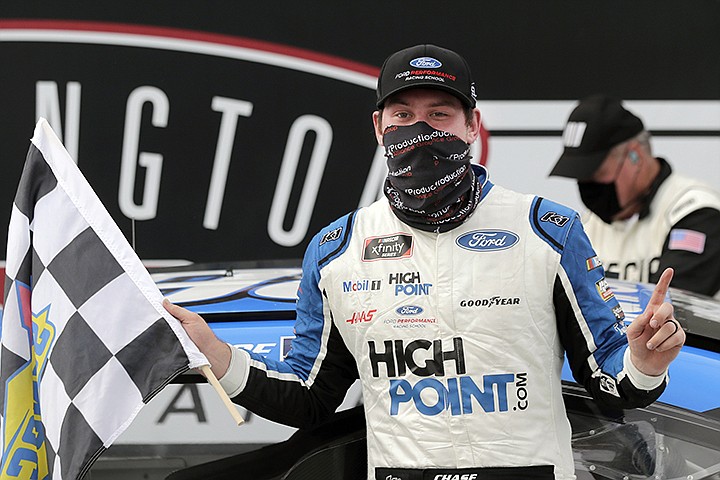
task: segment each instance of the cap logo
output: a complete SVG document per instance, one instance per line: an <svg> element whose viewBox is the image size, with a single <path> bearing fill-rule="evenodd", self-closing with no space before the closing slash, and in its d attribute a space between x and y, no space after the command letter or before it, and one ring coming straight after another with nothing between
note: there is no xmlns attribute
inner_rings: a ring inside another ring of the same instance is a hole
<svg viewBox="0 0 720 480"><path fill-rule="evenodd" d="M430 57L419 57L414 59L409 62L410 65L416 68L438 68L442 66L442 63L438 60L434 58Z"/></svg>
<svg viewBox="0 0 720 480"><path fill-rule="evenodd" d="M568 122L565 128L563 135L563 143L565 147L576 148L580 146L588 123L582 122Z"/></svg>

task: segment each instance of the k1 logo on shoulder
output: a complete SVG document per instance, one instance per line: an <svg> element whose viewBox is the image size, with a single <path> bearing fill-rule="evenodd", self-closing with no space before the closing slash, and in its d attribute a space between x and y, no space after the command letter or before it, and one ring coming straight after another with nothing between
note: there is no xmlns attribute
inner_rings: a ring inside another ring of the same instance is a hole
<svg viewBox="0 0 720 480"><path fill-rule="evenodd" d="M554 212L547 212L541 217L540 221L552 223L559 227L563 226L571 219L567 216L561 215Z"/></svg>
<svg viewBox="0 0 720 480"><path fill-rule="evenodd" d="M365 239L362 260L367 262L379 260L409 258L413 253L413 235L400 233L391 235L379 237L370 237Z"/></svg>
<svg viewBox="0 0 720 480"><path fill-rule="evenodd" d="M335 229L325 233L320 240L319 247L328 242L338 240L341 236L343 228L342 226Z"/></svg>

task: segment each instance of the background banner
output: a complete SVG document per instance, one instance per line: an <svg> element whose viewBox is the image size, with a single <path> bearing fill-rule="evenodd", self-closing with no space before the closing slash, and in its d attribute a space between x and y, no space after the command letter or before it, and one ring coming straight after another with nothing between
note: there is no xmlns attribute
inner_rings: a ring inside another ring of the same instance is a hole
<svg viewBox="0 0 720 480"><path fill-rule="evenodd" d="M561 130L577 98L600 91L625 98L655 136L656 154L665 156L676 169L701 176L720 187L720 1L675 2L651 0L590 2L516 0L383 2L266 2L250 4L226 0L207 2L158 0L151 7L140 1L55 3L4 0L0 20L0 219L8 221L27 143L38 116L46 117L127 238L133 240L142 259L185 259L198 262L300 258L310 237L327 222L376 198L385 164L372 131L375 77L388 53L420 42L434 43L456 50L468 59L474 74L489 143L475 148L475 159L486 161L494 183L580 207L574 182L546 176L561 151Z"/></svg>

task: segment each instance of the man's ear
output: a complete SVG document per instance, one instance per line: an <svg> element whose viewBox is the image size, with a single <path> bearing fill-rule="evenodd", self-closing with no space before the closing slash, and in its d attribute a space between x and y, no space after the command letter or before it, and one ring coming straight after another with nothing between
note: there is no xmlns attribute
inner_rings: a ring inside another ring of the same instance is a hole
<svg viewBox="0 0 720 480"><path fill-rule="evenodd" d="M378 145L383 146L383 138L381 120L381 111L378 110L374 112L372 117L373 121L374 129L376 138Z"/></svg>
<svg viewBox="0 0 720 480"><path fill-rule="evenodd" d="M467 125L467 143L472 144L478 138L480 134L481 118L481 114L478 108L474 108L472 112L472 120Z"/></svg>

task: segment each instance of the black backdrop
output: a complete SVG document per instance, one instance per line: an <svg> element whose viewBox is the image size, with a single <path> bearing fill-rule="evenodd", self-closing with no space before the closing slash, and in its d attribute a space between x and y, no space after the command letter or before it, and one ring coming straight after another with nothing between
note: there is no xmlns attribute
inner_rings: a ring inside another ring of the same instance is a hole
<svg viewBox="0 0 720 480"><path fill-rule="evenodd" d="M259 50L343 66L362 77L375 73L388 53L416 43L436 43L456 50L470 60L481 100L573 100L600 90L627 99L720 100L720 0L659 1L504 0L343 2L331 1L299 2L218 0L36 2L3 0L0 14L0 222L6 223L35 120L38 85L57 85L61 119L66 130L65 106L70 103L68 85L78 85L80 98L77 162L121 229L130 237L131 222L119 204L122 151L126 147L128 99L144 92L168 107L165 125L153 125L151 118L158 105L141 104L138 151L162 155L158 202L150 219L136 221L135 238L140 258L182 258L198 261L238 260L300 257L311 234L336 217L357 207L376 148L370 120L374 97L373 89L341 79L260 62L166 49L79 42L77 33L94 29L203 40L236 48L260 45ZM330 147L308 224L293 240L279 241L268 233L268 220L290 131L303 119L332 131L332 139L312 132L300 137L302 148L281 230L291 231L313 150L324 142ZM214 97L228 100L233 108L251 105L251 113L238 114L224 191L216 229L203 226L224 107L212 107ZM6 37L11 30L39 26L68 29L67 41L44 41L40 36L19 40ZM143 190L149 170L138 164L130 197L138 205L148 201Z"/></svg>

